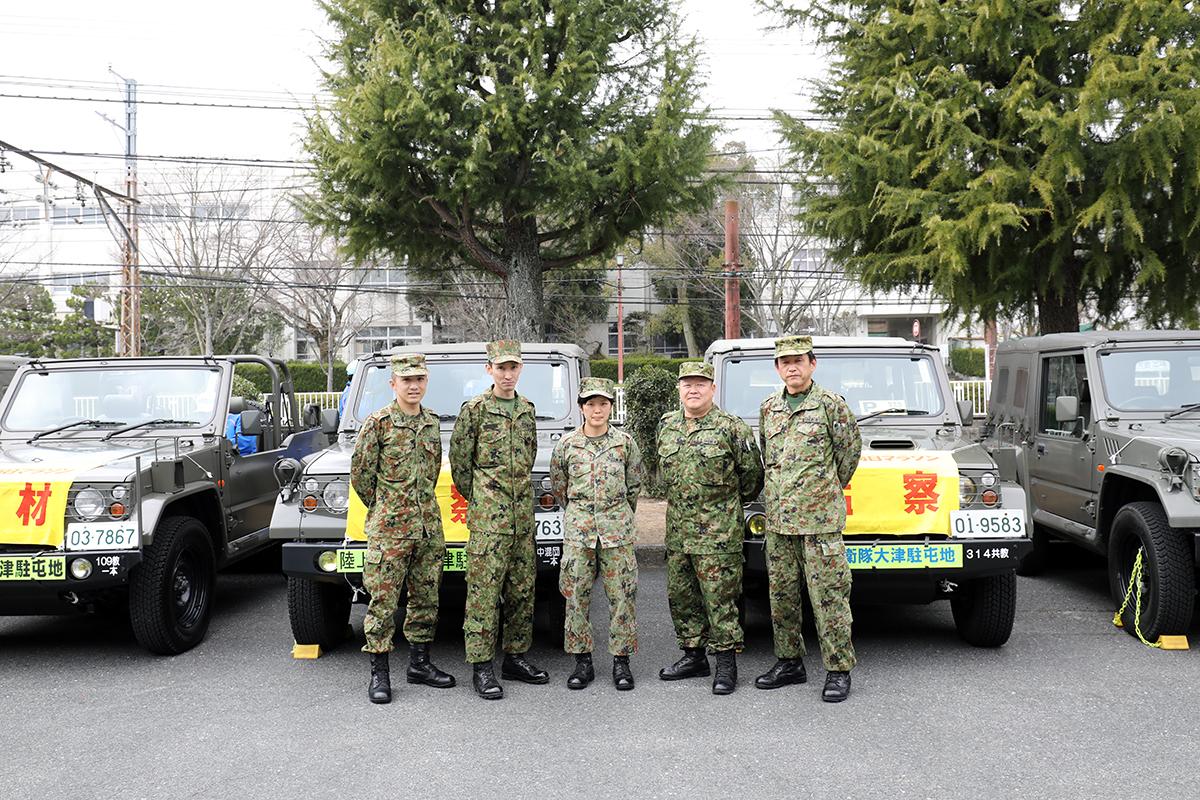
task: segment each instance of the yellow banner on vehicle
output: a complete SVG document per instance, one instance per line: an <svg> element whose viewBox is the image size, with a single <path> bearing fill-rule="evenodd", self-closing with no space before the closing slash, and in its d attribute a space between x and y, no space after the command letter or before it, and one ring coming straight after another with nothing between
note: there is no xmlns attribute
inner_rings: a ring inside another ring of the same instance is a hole
<svg viewBox="0 0 1200 800"><path fill-rule="evenodd" d="M0 542L7 544L43 546L57 548L62 546L65 528L65 515L69 492L73 478L89 466L77 464L26 464L9 462L0 464Z"/></svg>
<svg viewBox="0 0 1200 800"><path fill-rule="evenodd" d="M956 461L949 452L868 452L861 456L859 466L845 494L847 514L846 534L905 535L951 533L950 514L959 508L959 475Z"/></svg>
<svg viewBox="0 0 1200 800"><path fill-rule="evenodd" d="M467 526L467 502L454 486L448 461L444 460L435 489L435 496L439 505L444 536L447 543L465 543L470 535ZM367 513L366 507L351 485L347 521L346 539L358 541L366 541L365 524Z"/></svg>

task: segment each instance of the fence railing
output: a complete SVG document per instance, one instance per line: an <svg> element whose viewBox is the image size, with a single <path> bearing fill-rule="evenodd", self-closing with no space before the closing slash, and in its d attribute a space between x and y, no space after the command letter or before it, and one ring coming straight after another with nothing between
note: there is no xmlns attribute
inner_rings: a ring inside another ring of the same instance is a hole
<svg viewBox="0 0 1200 800"><path fill-rule="evenodd" d="M987 412L987 407L990 396L991 382L987 380L963 380L959 381L950 381L956 401L967 400L971 401L975 414L984 416Z"/></svg>
<svg viewBox="0 0 1200 800"><path fill-rule="evenodd" d="M307 405L311 403L316 403L321 409L337 409L341 392L296 392L296 399L298 407L302 409Z"/></svg>

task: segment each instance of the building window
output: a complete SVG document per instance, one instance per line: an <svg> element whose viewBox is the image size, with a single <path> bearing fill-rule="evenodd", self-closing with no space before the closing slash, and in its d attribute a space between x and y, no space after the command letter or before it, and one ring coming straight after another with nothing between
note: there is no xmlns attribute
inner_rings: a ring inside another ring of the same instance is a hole
<svg viewBox="0 0 1200 800"><path fill-rule="evenodd" d="M631 330L630 322L627 318L623 333L624 343L624 350L626 354L630 354L638 349L640 345L640 339L635 330ZM616 357L618 349L617 322L610 322L608 328L608 352L611 357Z"/></svg>
<svg viewBox="0 0 1200 800"><path fill-rule="evenodd" d="M298 337L296 340L296 360L305 361L316 361L319 356L319 351L315 343L311 338L305 337Z"/></svg>
<svg viewBox="0 0 1200 800"><path fill-rule="evenodd" d="M419 344L422 340L420 325L371 327L362 329L355 338L355 355L359 356L376 352L381 352L393 347L410 344Z"/></svg>
<svg viewBox="0 0 1200 800"><path fill-rule="evenodd" d="M363 282L364 286L402 286L406 285L406 270L396 267L385 268L381 267L369 270Z"/></svg>

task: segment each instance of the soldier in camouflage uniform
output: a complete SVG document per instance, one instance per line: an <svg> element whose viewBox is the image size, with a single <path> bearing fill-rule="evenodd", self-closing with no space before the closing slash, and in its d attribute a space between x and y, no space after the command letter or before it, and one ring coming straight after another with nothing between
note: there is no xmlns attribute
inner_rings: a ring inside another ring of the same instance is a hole
<svg viewBox="0 0 1200 800"><path fill-rule="evenodd" d="M731 694L737 685L735 652L743 646L743 633L738 620L737 602L742 588L744 503L754 499L762 488L763 472L758 446L747 423L714 406L713 365L688 361L679 367L680 410L663 414L656 439L660 470L667 488L666 551L669 606L683 658L659 672L663 681L710 675L706 647L713 649L717 663L713 694Z"/></svg>
<svg viewBox="0 0 1200 800"><path fill-rule="evenodd" d="M500 622L499 606L503 603L503 648L502 677L534 684L548 683L548 674L528 661L524 654L531 645L536 571L533 500L531 472L537 448L535 405L515 392L522 363L519 341L501 340L487 344L487 370L495 385L488 391L462 404L450 442L450 462L454 484L468 502L467 589L464 630L466 659L474 665L473 682L476 692L486 699L500 699L504 690L495 677L492 661Z"/></svg>
<svg viewBox="0 0 1200 800"><path fill-rule="evenodd" d="M420 405L427 389L428 374L423 354L408 354L392 358L390 384L397 400L366 419L358 435L352 457L350 477L353 488L368 510L365 525L368 543L363 572L363 584L371 598L363 625L367 641L363 651L371 654L371 677L367 694L372 703L388 703L391 699L388 653L392 650L398 600L407 580L408 598L404 635L411 645L407 681L446 689L455 685L455 679L432 664L428 657L436 626L444 546L440 513L434 492L443 459L438 416Z"/></svg>
<svg viewBox="0 0 1200 800"><path fill-rule="evenodd" d="M641 456L633 437L608 425L615 396L612 380L590 377L583 380L578 397L584 420L583 426L563 437L554 449L549 472L554 493L565 510L564 548L560 571L560 590L566 600L565 650L576 655L576 667L568 679L568 688L583 689L595 678L592 657L593 641L589 616L592 591L598 574L602 579L610 610L609 651L613 656L613 683L619 691L635 688L628 658L637 648L635 605L638 573L634 541L635 533L634 514L642 480Z"/></svg>
<svg viewBox="0 0 1200 800"><path fill-rule="evenodd" d="M856 471L861 450L861 437L857 422L843 398L812 382L816 362L811 337L782 337L776 342L775 363L785 388L765 399L760 408L760 435L766 470L764 501L767 520L766 542L771 612L777 663L756 681L757 687L767 689L807 681L803 658L805 647L801 632L803 590L807 588L827 675L822 697L827 702L843 702L850 692L850 671L857 662L851 640L852 617L849 602L851 576L842 535L847 516L843 491Z"/></svg>

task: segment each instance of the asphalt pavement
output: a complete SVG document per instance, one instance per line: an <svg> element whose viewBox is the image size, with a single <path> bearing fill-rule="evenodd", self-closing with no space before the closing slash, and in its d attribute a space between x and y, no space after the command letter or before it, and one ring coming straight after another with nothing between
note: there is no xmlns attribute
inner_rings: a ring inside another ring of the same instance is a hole
<svg viewBox="0 0 1200 800"><path fill-rule="evenodd" d="M0 617L0 798L120 797L124 798L467 797L629 797L1130 798L1193 795L1198 774L1195 737L1200 716L1200 651L1153 651L1112 626L1102 561L1063 545L1047 577L1019 580L1017 627L1005 648L974 649L958 641L947 602L921 607L856 606L855 641L860 661L848 703L822 704L820 655L808 657L810 683L767 692L752 688L753 678L773 663L768 621L751 610L737 693L715 698L707 678L664 684L655 673L678 656L669 620L662 567L643 566L638 600L641 648L633 660L637 689L618 693L609 681L610 658L597 652L597 682L581 692L564 685L572 663L542 629L530 657L552 673L549 686L505 683L505 700L484 702L469 689L470 669L462 660L461 609L445 608L433 659L460 680L456 689L438 690L403 683L404 656L393 655L394 703L377 707L366 702L367 657L360 652L362 607L352 615L357 641L311 662L291 659L284 581L277 573L242 571L220 577L218 610L205 643L174 659L148 655L137 646L125 622L89 617ZM600 602L593 617L603 633L606 613ZM1193 625L1191 641L1200 648L1200 627Z"/></svg>

